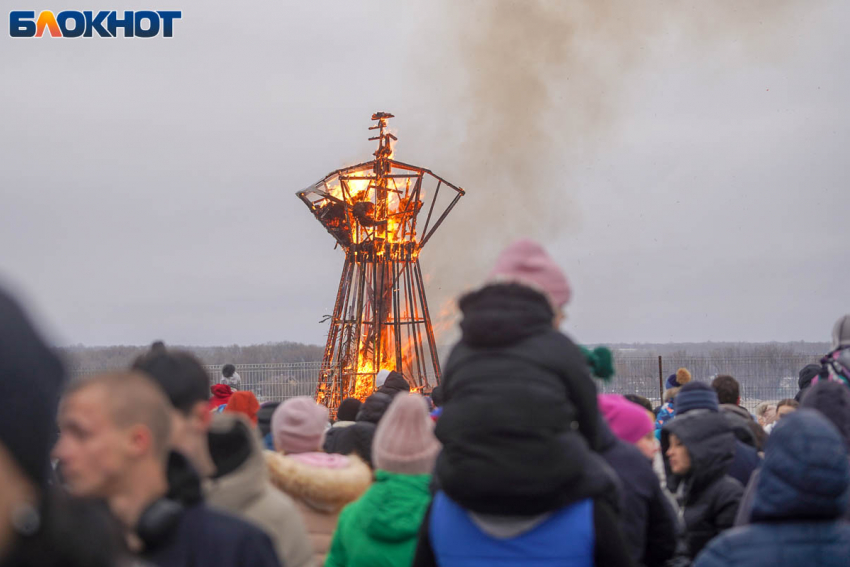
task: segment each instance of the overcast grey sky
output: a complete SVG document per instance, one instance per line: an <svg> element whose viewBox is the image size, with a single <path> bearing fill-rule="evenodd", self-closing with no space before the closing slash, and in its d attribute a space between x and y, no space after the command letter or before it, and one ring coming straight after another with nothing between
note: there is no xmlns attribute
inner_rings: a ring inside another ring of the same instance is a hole
<svg viewBox="0 0 850 567"><path fill-rule="evenodd" d="M718 2L612 1L558 3L524 2L261 1L177 0L154 6L135 0L43 3L15 0L13 9L182 9L173 39L11 39L4 21L0 55L0 278L23 297L59 344L142 344L158 338L174 343L205 345L278 341L323 342L327 327L318 321L331 310L344 256L294 193L341 166L368 159L373 149L366 130L372 111L393 111L398 159L431 168L469 192L421 256L437 308L461 290L477 286L501 245L524 233L540 239L564 268L575 289L565 329L581 341L827 340L834 319L850 309L848 158L850 71L846 64L850 3L835 1Z"/></svg>

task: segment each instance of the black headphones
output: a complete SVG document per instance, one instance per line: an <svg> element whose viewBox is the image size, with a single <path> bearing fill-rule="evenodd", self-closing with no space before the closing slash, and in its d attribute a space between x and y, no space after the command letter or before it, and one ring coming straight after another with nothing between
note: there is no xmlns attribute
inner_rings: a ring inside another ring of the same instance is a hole
<svg viewBox="0 0 850 567"><path fill-rule="evenodd" d="M155 548L174 535L177 526L184 512L184 505L174 500L163 497L153 502L144 510L139 519L135 531L147 549Z"/></svg>

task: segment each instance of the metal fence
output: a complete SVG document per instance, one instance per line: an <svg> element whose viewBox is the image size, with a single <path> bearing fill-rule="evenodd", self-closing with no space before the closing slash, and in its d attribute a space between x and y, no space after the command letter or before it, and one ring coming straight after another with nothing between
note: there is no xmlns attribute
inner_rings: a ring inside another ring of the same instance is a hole
<svg viewBox="0 0 850 567"><path fill-rule="evenodd" d="M661 385L668 375L683 367L689 369L695 380L708 382L719 374L729 374L735 377L741 385L742 404L751 411L762 401L790 398L797 393L797 376L800 369L807 364L818 361L818 357L803 355L769 357L755 356L727 357L699 356L636 356L619 354L615 358L616 376L609 382L598 382L600 391L608 393L635 394L647 397L655 406L660 404L663 389ZM282 400L297 396L314 396L322 363L317 362L301 363L237 364L236 368L242 380L241 389L254 391L260 401ZM210 377L210 385L219 382L221 365L207 365L206 369ZM104 368L71 368L71 374L76 376L116 369Z"/></svg>
<svg viewBox="0 0 850 567"><path fill-rule="evenodd" d="M314 396L319 376L322 366L322 362L302 363L236 364L236 371L241 379L240 390L250 390L255 394L260 402L282 400L298 396ZM206 369L210 377L210 384L219 383L221 376L221 365L207 365Z"/></svg>
<svg viewBox="0 0 850 567"><path fill-rule="evenodd" d="M655 406L660 404L664 383L667 377L682 367L689 369L695 381L709 382L719 374L733 375L740 384L742 405L752 412L761 401L777 401L784 398L793 398L798 390L798 373L805 365L818 362L819 357L806 355L718 357L712 356L620 356L615 357L616 374L611 382L602 384L600 389L605 392L641 395L651 400Z"/></svg>

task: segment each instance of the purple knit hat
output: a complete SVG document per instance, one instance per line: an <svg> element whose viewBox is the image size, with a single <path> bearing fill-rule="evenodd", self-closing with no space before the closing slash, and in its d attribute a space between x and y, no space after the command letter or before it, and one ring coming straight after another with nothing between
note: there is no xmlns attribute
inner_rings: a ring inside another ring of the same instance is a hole
<svg viewBox="0 0 850 567"><path fill-rule="evenodd" d="M329 421L329 413L327 407L317 404L311 397L302 396L289 399L280 405L274 412L271 419L271 430L275 447L279 451L289 454L293 454L319 451Z"/></svg>
<svg viewBox="0 0 850 567"><path fill-rule="evenodd" d="M556 309L560 310L570 301L571 291L567 278L541 245L530 239L521 239L512 244L501 252L491 273L489 279L497 281L511 281L527 285L536 290L544 293Z"/></svg>
<svg viewBox="0 0 850 567"><path fill-rule="evenodd" d="M620 439L629 443L633 444L654 430L654 424L645 408L634 403L617 394L603 394L598 396L599 408L614 434Z"/></svg>
<svg viewBox="0 0 850 567"><path fill-rule="evenodd" d="M436 459L441 447L433 432L433 422L430 418L425 400L420 395L396 397L379 423L374 438L372 451L375 468L395 473L406 474L429 474L433 472Z"/></svg>

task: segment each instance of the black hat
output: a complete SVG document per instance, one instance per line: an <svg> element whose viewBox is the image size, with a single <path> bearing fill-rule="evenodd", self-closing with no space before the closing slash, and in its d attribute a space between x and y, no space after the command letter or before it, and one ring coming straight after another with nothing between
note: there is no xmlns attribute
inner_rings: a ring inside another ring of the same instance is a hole
<svg viewBox="0 0 850 567"><path fill-rule="evenodd" d="M810 364L801 369L798 375L798 387L803 390L809 387L812 381L820 372L823 367L819 364Z"/></svg>
<svg viewBox="0 0 850 567"><path fill-rule="evenodd" d="M346 398L341 402L337 412L337 421L355 421L357 415L362 404L361 401L355 398Z"/></svg>
<svg viewBox="0 0 850 567"><path fill-rule="evenodd" d="M280 401L269 401L271 402L266 402L261 405L257 413L257 425L263 437L269 434L271 430L271 418L274 412L281 403Z"/></svg>
<svg viewBox="0 0 850 567"><path fill-rule="evenodd" d="M210 393L209 386L209 376L203 366L192 354L183 351L159 350L152 350L148 353L140 357L134 362L132 369L141 371L153 378L163 389L174 407L182 412L189 412L197 402L208 402Z"/></svg>
<svg viewBox="0 0 850 567"><path fill-rule="evenodd" d="M0 442L17 462L26 475L39 485L46 485L49 471L49 452L55 439L57 406L65 378L62 363L40 337L18 304L0 289L0 399L3 403L3 408L0 412Z"/></svg>

